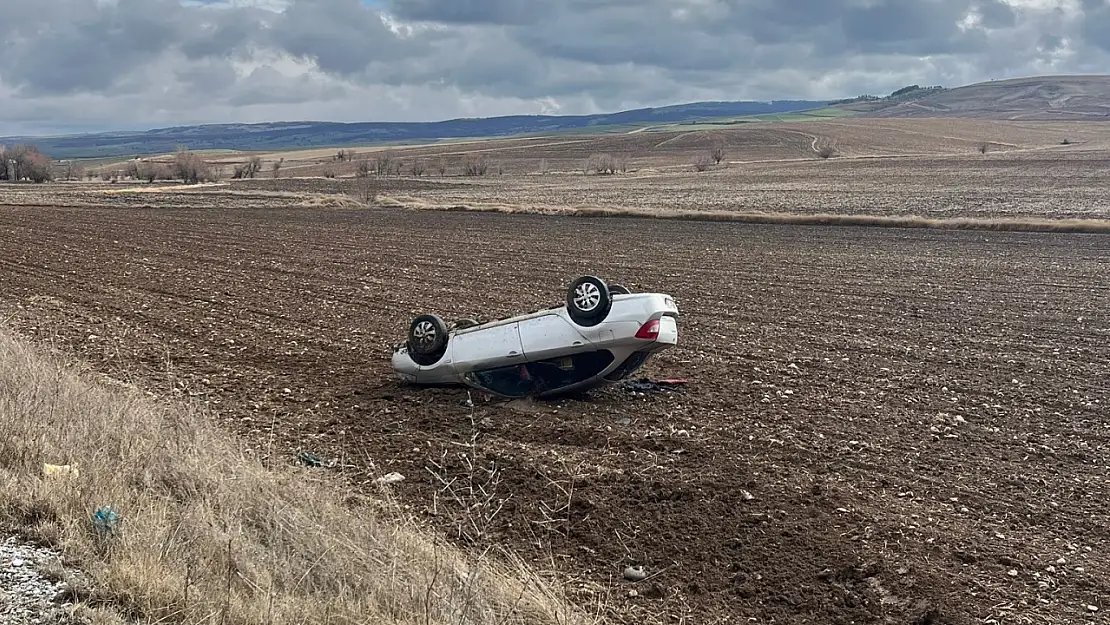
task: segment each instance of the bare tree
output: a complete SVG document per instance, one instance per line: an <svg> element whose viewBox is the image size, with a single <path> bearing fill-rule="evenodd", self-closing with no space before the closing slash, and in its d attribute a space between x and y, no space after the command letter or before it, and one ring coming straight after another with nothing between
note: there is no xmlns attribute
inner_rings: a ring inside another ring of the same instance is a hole
<svg viewBox="0 0 1110 625"><path fill-rule="evenodd" d="M200 182L212 181L215 179L209 165L198 155L191 152L186 147L179 147L175 155L172 167L174 175L186 184L196 184Z"/></svg>
<svg viewBox="0 0 1110 625"><path fill-rule="evenodd" d="M281 168L283 164L284 159L282 156L278 161L274 161L271 165L272 177L275 179L279 177L279 173Z"/></svg>
<svg viewBox="0 0 1110 625"><path fill-rule="evenodd" d="M356 164L355 174L357 178L363 178L369 176L374 170L369 160L363 159Z"/></svg>
<svg viewBox="0 0 1110 625"><path fill-rule="evenodd" d="M415 177L419 177L423 176L426 170L427 164L425 160L417 158L418 159L414 159L410 167L410 171L411 175Z"/></svg>
<svg viewBox="0 0 1110 625"><path fill-rule="evenodd" d="M79 180L84 177L85 169L82 165L71 160L67 160L64 164L63 173L64 171L65 180L70 181Z"/></svg>
<svg viewBox="0 0 1110 625"><path fill-rule="evenodd" d="M599 175L612 175L618 172L617 160L611 155L606 153L604 154L594 154L589 157L585 168L587 172L593 172Z"/></svg>
<svg viewBox="0 0 1110 625"><path fill-rule="evenodd" d="M51 159L40 152L35 145L18 145L12 148L3 151L3 159L5 163L4 171L5 179L12 181L20 181L25 179L37 183L42 183L53 179L53 163Z"/></svg>
<svg viewBox="0 0 1110 625"><path fill-rule="evenodd" d="M155 163L147 161L142 161L144 162L128 164L134 166L134 176L138 179L146 180L149 183L153 183L159 176L158 168Z"/></svg>
<svg viewBox="0 0 1110 625"><path fill-rule="evenodd" d="M719 165L725 158L725 148L723 142L717 141L714 145L710 153L710 155L715 165Z"/></svg>
<svg viewBox="0 0 1110 625"><path fill-rule="evenodd" d="M467 155L463 165L463 171L465 176L484 176L488 172L489 164L488 160L485 155Z"/></svg>
<svg viewBox="0 0 1110 625"><path fill-rule="evenodd" d="M367 175L356 178L354 194L359 201L366 205L369 205L376 201L378 182L375 178Z"/></svg>
<svg viewBox="0 0 1110 625"><path fill-rule="evenodd" d="M445 176L447 169L447 162L444 157L440 157L437 161L435 166L436 170L440 176Z"/></svg>
<svg viewBox="0 0 1110 625"><path fill-rule="evenodd" d="M379 176L387 175L391 173L393 166L394 157L392 152L388 151L385 151L378 153L374 160L374 171Z"/></svg>

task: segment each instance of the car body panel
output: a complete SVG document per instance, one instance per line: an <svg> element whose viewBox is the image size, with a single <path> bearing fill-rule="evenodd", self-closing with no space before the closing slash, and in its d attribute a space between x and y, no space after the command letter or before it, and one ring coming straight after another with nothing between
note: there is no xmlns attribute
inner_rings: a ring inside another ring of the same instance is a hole
<svg viewBox="0 0 1110 625"><path fill-rule="evenodd" d="M524 350L522 345L518 322L491 326L479 332L469 332L457 334L450 338L448 345L455 371L459 373L495 366L503 363L524 362Z"/></svg>
<svg viewBox="0 0 1110 625"><path fill-rule="evenodd" d="M659 293L613 294L611 309L603 321L592 326L582 326L573 322L566 305L450 331L446 350L440 360L430 365L418 365L408 354L405 345L399 345L391 357L396 376L406 382L431 385L462 384L504 397L545 396L584 390L623 379L639 368L650 355L677 344L678 331L676 319L679 313L673 297ZM636 334L642 326L653 320L659 320L659 335L654 339L639 339Z"/></svg>

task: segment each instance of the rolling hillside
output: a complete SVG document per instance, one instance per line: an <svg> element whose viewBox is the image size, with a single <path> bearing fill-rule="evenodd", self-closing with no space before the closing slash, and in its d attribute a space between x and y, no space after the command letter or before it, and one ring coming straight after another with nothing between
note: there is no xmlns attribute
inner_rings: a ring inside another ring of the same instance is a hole
<svg viewBox="0 0 1110 625"><path fill-rule="evenodd" d="M177 127L134 132L113 132L55 137L0 137L0 144L34 143L46 154L56 159L106 157L167 153L182 145L197 150L223 149L272 151L285 149L431 141L441 139L496 137L543 134L590 129L600 130L695 120L792 112L823 106L822 102L798 100L763 102L748 101L726 102L704 102L593 115L567 116L526 115L411 123L393 122L342 123L305 121L250 124L220 124Z"/></svg>
<svg viewBox="0 0 1110 625"><path fill-rule="evenodd" d="M897 118L951 117L1014 120L1071 121L1083 120L1110 121L1110 76L1094 75L1090 76L1047 76L985 82L957 88L937 90L913 99L885 99L844 104L840 107L864 117Z"/></svg>
<svg viewBox="0 0 1110 625"><path fill-rule="evenodd" d="M1083 120L1110 121L1110 76L1046 76L994 81L953 88L907 86L884 97L867 96L834 102L801 100L705 102L632 110L607 114L568 116L530 115L460 119L431 122L380 122L346 123L303 121L250 124L221 124L186 126L140 131L45 137L2 137L0 144L33 143L53 159L106 158L165 153L183 145L195 150L275 151L292 149L434 142L443 139L466 139L580 133L626 132L639 129L704 130L745 124L816 120L846 116L864 118L973 118L1004 120L1072 121Z"/></svg>

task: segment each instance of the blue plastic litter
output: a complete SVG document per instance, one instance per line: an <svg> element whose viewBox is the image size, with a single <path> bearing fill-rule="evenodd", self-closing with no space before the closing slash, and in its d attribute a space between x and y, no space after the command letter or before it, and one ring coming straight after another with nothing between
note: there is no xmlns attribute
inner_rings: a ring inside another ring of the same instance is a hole
<svg viewBox="0 0 1110 625"><path fill-rule="evenodd" d="M120 518L118 513L113 510L109 507L100 507L94 513L92 519L94 527L99 535L103 537L115 535L117 532Z"/></svg>

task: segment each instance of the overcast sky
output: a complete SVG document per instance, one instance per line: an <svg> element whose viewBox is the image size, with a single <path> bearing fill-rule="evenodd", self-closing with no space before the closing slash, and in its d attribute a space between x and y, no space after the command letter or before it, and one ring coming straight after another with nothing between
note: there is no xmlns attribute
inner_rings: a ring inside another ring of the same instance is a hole
<svg viewBox="0 0 1110 625"><path fill-rule="evenodd" d="M1110 0L0 0L0 135L160 127L200 123L292 120L405 121L523 113L590 113L701 100L827 99L890 91L908 84L957 86L983 80L1043 74L1110 72Z"/></svg>

